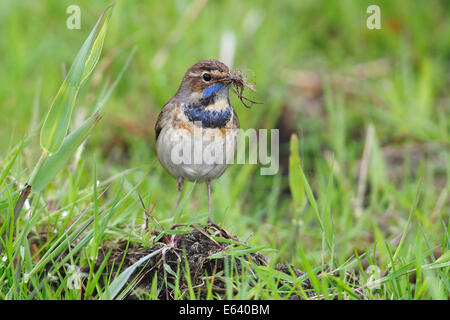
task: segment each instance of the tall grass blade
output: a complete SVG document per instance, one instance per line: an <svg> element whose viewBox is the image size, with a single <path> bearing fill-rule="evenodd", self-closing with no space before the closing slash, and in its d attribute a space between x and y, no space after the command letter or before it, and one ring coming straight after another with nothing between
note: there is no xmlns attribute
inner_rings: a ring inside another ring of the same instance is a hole
<svg viewBox="0 0 450 320"><path fill-rule="evenodd" d="M101 94L97 100L96 103L94 112L99 112L105 103L109 98L119 82L123 76L129 65L137 50L137 46L134 46L127 58L127 59L124 65L120 71L118 75L112 84L107 90L106 93Z"/></svg>
<svg viewBox="0 0 450 320"><path fill-rule="evenodd" d="M91 73L98 61L102 49L105 36L113 5L107 8L100 17L86 40L77 55L64 81L54 99L45 120L41 130L40 141L41 148L48 153L55 153L60 149L68 130L73 108L79 91L81 87Z"/></svg>
<svg viewBox="0 0 450 320"><path fill-rule="evenodd" d="M305 195L304 185L302 175L300 157L298 147L298 138L296 134L292 134L290 144L289 169L289 184L291 193L294 200L297 208L301 209L304 207L306 198Z"/></svg>
<svg viewBox="0 0 450 320"><path fill-rule="evenodd" d="M68 135L64 140L59 150L55 153L45 158L30 182L32 192L39 192L44 188L63 167L82 142L84 141L100 119L100 116L96 113L86 120L83 124Z"/></svg>

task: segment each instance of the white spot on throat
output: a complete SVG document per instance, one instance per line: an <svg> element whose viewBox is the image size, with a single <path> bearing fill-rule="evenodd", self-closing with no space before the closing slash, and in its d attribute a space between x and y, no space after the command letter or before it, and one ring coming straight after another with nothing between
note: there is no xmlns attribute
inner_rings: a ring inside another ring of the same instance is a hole
<svg viewBox="0 0 450 320"><path fill-rule="evenodd" d="M215 103L209 105L205 108L206 110L215 111L222 111L228 108L228 100L226 99L216 99Z"/></svg>

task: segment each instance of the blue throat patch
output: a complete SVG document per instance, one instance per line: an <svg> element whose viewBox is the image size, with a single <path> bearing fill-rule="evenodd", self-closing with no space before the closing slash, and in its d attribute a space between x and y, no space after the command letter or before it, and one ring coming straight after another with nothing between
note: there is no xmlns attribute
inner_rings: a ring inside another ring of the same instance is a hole
<svg viewBox="0 0 450 320"><path fill-rule="evenodd" d="M203 98L208 98L212 96L212 95L217 93L217 92L222 90L225 89L225 85L221 83L217 83L203 90L202 95Z"/></svg>
<svg viewBox="0 0 450 320"><path fill-rule="evenodd" d="M231 118L231 108L227 97L228 106L226 109L218 111L214 110L207 110L206 107L211 104L215 103L218 98L219 98L218 94L224 90L228 90L227 85L220 83L216 83L207 88L203 90L202 97L198 101L191 104L183 106L183 112L187 117L190 122L201 122L203 128L224 128Z"/></svg>
<svg viewBox="0 0 450 320"><path fill-rule="evenodd" d="M206 110L204 107L200 107L195 105L188 105L184 107L184 113L188 118L192 122L201 121L203 128L223 128L228 122L231 118L231 112L230 108L219 111Z"/></svg>

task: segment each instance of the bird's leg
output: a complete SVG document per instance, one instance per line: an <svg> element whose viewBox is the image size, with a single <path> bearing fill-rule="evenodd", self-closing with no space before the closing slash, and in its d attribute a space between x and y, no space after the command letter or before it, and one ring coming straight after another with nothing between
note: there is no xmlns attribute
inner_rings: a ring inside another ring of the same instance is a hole
<svg viewBox="0 0 450 320"><path fill-rule="evenodd" d="M180 176L177 180L177 187L178 193L176 207L176 211L178 211L179 203L180 203L181 195L184 185L184 179L181 177Z"/></svg>
<svg viewBox="0 0 450 320"><path fill-rule="evenodd" d="M208 214L209 212L208 224L212 224L211 209L211 185L210 187L211 182L209 180L207 181L206 182L208 194Z"/></svg>

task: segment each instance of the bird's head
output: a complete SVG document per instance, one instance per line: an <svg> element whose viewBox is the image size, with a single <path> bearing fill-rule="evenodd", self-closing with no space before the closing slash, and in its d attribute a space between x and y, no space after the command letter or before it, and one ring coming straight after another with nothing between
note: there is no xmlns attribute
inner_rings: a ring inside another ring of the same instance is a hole
<svg viewBox="0 0 450 320"><path fill-rule="evenodd" d="M231 75L229 68L222 62L215 60L202 60L188 69L183 79L177 94L185 99L193 101L199 100L210 101L223 98L227 100L230 86L238 77L232 74Z"/></svg>

